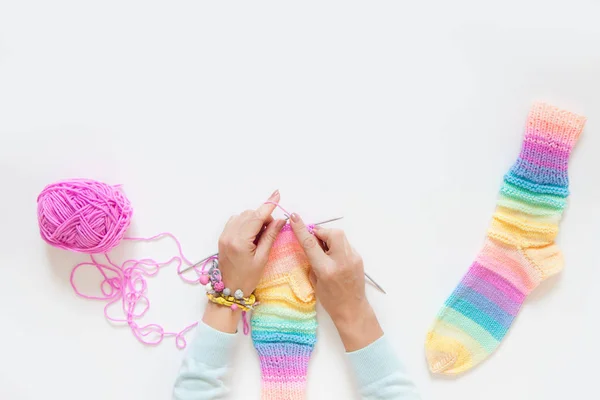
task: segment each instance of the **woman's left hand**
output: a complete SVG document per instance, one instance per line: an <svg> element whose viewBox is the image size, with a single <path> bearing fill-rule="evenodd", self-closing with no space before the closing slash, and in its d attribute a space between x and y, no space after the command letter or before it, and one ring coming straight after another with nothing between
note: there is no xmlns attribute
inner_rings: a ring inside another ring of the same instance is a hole
<svg viewBox="0 0 600 400"><path fill-rule="evenodd" d="M280 231L285 224L285 220L274 220L271 214L275 208L275 204L266 203L255 210L247 210L236 216L231 217L227 223L219 239L219 267L223 282L233 293L240 288L246 298L254 291L260 280L272 247ZM223 332L232 333L236 332L241 312L240 310L234 311L226 307L209 302L205 310L203 322L215 329ZM281 200L279 191L275 191L269 198L268 202L277 203Z"/></svg>
<svg viewBox="0 0 600 400"><path fill-rule="evenodd" d="M266 203L255 210L248 210L230 218L225 227L219 239L219 266L225 286L231 289L232 293L240 288L246 297L254 291L260 280L272 247L280 231L285 224L285 220L274 220L271 215L275 208L275 204ZM278 189L269 197L268 202L277 203L281 200Z"/></svg>

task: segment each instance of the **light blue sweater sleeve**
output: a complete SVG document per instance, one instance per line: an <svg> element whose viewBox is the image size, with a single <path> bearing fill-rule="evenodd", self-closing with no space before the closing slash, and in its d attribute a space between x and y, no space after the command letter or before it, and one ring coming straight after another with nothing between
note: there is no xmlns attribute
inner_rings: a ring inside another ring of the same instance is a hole
<svg viewBox="0 0 600 400"><path fill-rule="evenodd" d="M176 380L173 395L173 400L207 400L226 399L229 391L224 381L229 369L238 335L220 332L200 322L194 339L188 349ZM372 344L358 351L347 353L348 359L356 378L362 400L420 400L415 387L397 358L384 335Z"/></svg>
<svg viewBox="0 0 600 400"><path fill-rule="evenodd" d="M363 400L420 400L417 390L387 339L385 335L368 346L355 352L346 353L357 381L359 388L360 395Z"/></svg>
<svg viewBox="0 0 600 400"><path fill-rule="evenodd" d="M220 332L208 326L200 321L195 336L187 351L174 386L173 400L203 400L226 399L229 391L224 381L232 359L232 354L235 347L237 335Z"/></svg>

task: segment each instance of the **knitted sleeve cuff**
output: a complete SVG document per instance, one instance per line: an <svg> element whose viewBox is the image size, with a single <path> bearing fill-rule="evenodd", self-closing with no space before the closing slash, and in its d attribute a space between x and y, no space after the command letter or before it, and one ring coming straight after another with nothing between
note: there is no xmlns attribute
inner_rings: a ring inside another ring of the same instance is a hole
<svg viewBox="0 0 600 400"><path fill-rule="evenodd" d="M189 357L206 365L213 367L226 367L230 362L235 345L237 341L237 335L222 332L210 327L200 320L196 332L196 336L189 348Z"/></svg>
<svg viewBox="0 0 600 400"><path fill-rule="evenodd" d="M392 374L401 370L401 365L395 354L395 352L385 335L380 338L366 347L357 351L346 353L350 363L351 367L355 374L359 387L365 387L383 379Z"/></svg>
<svg viewBox="0 0 600 400"><path fill-rule="evenodd" d="M571 112L542 102L538 102L533 105L530 111L527 121L526 136L535 137L542 139L548 139L556 143L557 146L564 145L569 151L574 146L582 131L586 121L585 117Z"/></svg>

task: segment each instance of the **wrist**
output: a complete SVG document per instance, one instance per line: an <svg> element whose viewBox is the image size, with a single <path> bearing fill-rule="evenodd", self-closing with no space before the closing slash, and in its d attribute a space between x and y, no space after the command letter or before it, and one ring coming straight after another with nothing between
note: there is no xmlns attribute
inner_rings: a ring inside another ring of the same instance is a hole
<svg viewBox="0 0 600 400"><path fill-rule="evenodd" d="M359 350L367 346L383 336L383 331L372 308L366 300L362 304L351 310L350 314L344 317L338 317L333 321L337 329L346 351L351 352Z"/></svg>
<svg viewBox="0 0 600 400"><path fill-rule="evenodd" d="M250 296L254 291L256 287L257 283L253 283L253 279L241 279L241 282L237 282L237 280L228 279L223 276L223 283L224 287L229 289L232 296L237 290L241 290L243 292L243 296L246 297Z"/></svg>
<svg viewBox="0 0 600 400"><path fill-rule="evenodd" d="M231 308L223 306L210 302L208 302L202 320L205 324L216 330L227 333L236 333L238 328L238 324L241 318L241 310L231 310Z"/></svg>

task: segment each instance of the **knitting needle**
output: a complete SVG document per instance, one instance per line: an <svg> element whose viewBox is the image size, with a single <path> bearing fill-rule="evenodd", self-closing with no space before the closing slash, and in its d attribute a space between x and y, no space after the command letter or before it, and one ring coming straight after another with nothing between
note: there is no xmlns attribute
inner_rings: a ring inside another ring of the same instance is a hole
<svg viewBox="0 0 600 400"><path fill-rule="evenodd" d="M368 272L364 272L365 277L379 290L384 294L387 294L387 292L375 281L366 273Z"/></svg>
<svg viewBox="0 0 600 400"><path fill-rule="evenodd" d="M345 217L338 217L336 218L331 219L324 221L323 221L313 224L314 225L321 225L332 222L340 220L344 218Z"/></svg>
<svg viewBox="0 0 600 400"><path fill-rule="evenodd" d="M218 252L214 254L210 255L199 261L191 266L190 266L183 270L178 273L180 275L192 269L208 259L215 256L218 256Z"/></svg>

